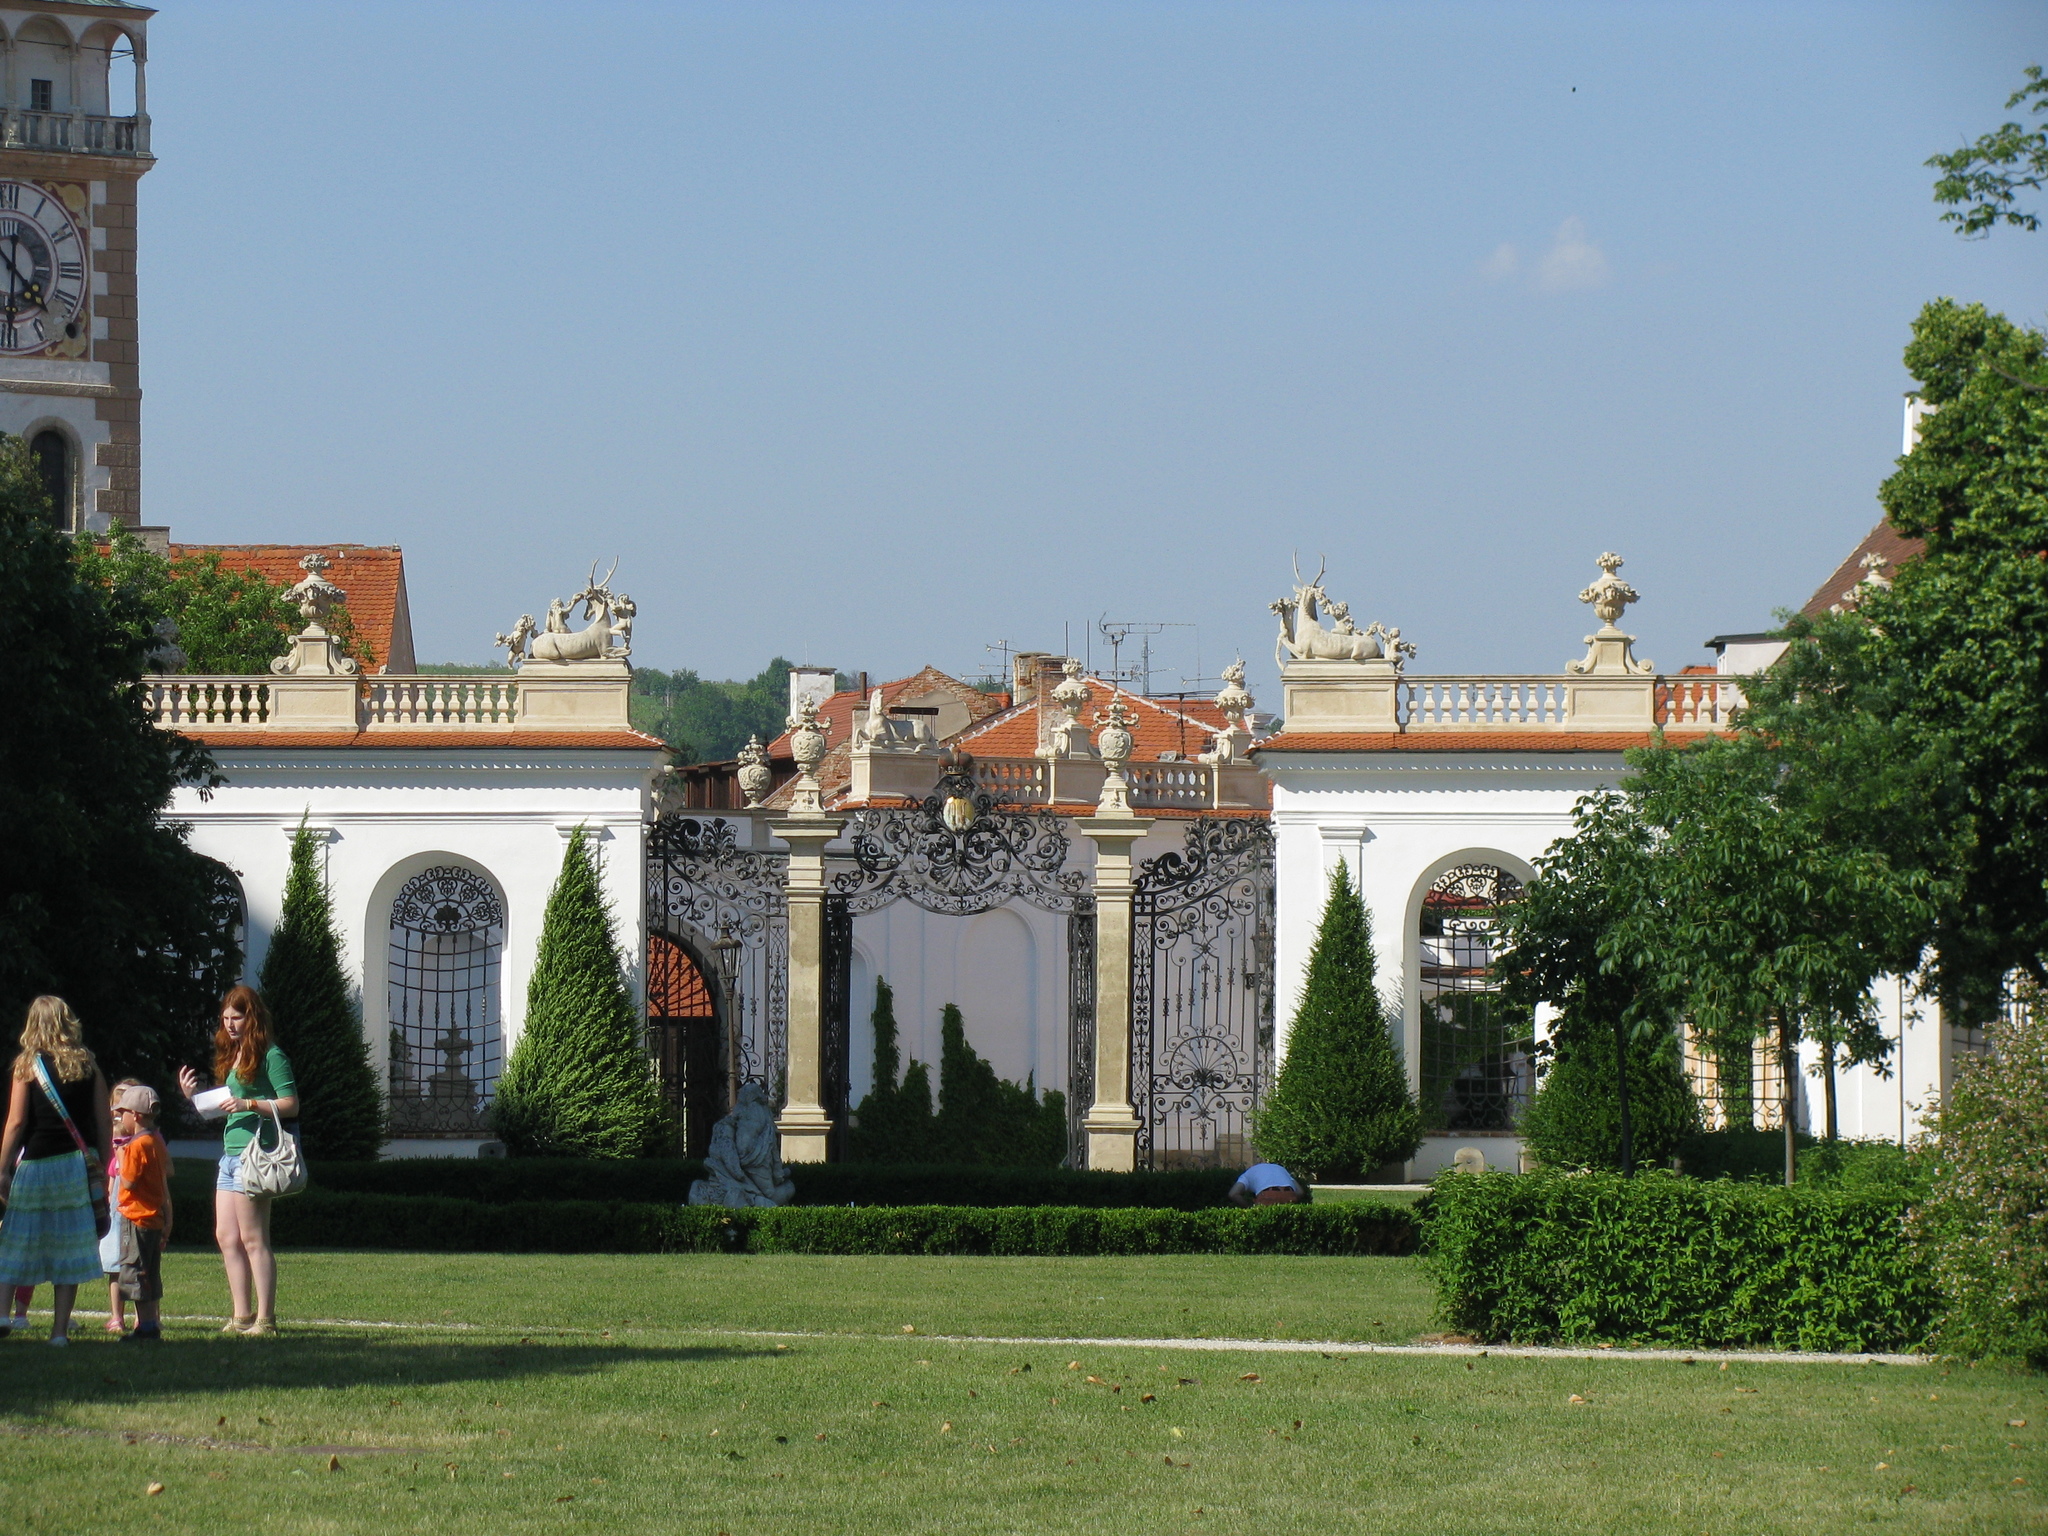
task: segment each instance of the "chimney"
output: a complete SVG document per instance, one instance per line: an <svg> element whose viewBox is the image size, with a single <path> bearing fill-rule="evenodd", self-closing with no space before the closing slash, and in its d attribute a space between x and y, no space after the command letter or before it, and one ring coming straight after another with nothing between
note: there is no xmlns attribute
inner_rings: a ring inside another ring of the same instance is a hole
<svg viewBox="0 0 2048 1536"><path fill-rule="evenodd" d="M797 715L804 700L809 699L821 706L835 691L835 670L830 668L794 667L789 672L789 712L792 717Z"/></svg>
<svg viewBox="0 0 2048 1536"><path fill-rule="evenodd" d="M1039 664L1048 657L1049 653L1034 651L1017 651L1012 658L1012 705L1030 702L1034 699L1041 669Z"/></svg>

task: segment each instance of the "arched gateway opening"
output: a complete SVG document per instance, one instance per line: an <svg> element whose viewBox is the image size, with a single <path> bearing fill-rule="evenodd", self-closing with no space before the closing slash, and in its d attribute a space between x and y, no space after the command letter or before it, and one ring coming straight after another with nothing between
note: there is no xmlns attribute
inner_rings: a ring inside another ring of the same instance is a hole
<svg viewBox="0 0 2048 1536"><path fill-rule="evenodd" d="M1534 1016L1505 1003L1492 970L1501 908L1521 897L1521 882L1515 875L1491 863L1473 862L1456 865L1437 876L1423 896L1419 921L1421 1043L1420 1102L1425 1130L1450 1132L1511 1131L1534 1090Z"/></svg>

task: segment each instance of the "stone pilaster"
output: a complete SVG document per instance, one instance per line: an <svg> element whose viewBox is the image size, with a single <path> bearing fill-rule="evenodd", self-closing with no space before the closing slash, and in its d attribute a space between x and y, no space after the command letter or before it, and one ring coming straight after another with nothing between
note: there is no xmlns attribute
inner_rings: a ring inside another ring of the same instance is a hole
<svg viewBox="0 0 2048 1536"><path fill-rule="evenodd" d="M825 1027L824 928L826 889L825 847L843 831L844 818L812 814L770 823L772 832L790 846L786 890L788 914L788 1018L787 1101L777 1121L782 1159L790 1163L827 1161L833 1125L822 1102Z"/></svg>
<svg viewBox="0 0 2048 1536"><path fill-rule="evenodd" d="M1134 1171L1139 1124L1131 1098L1132 1023L1131 962L1133 928L1132 845L1152 827L1152 820L1122 814L1077 819L1076 826L1097 845L1095 885L1096 957L1094 1071L1094 1099L1083 1123L1087 1138L1087 1167L1092 1170Z"/></svg>

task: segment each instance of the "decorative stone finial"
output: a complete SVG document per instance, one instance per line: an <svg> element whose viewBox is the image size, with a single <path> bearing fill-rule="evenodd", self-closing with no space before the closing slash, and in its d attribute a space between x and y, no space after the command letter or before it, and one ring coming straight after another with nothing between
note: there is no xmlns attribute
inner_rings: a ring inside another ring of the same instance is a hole
<svg viewBox="0 0 2048 1536"><path fill-rule="evenodd" d="M1130 815L1129 784L1122 773L1136 743L1130 727L1138 718L1120 697L1114 697L1105 710L1097 712L1096 721L1103 727L1096 740L1097 749L1107 771L1098 803L1098 812L1107 815Z"/></svg>
<svg viewBox="0 0 2048 1536"><path fill-rule="evenodd" d="M756 733L737 753L738 768L736 778L745 798L745 808L759 808L770 788L772 775L768 764L766 751Z"/></svg>
<svg viewBox="0 0 2048 1536"><path fill-rule="evenodd" d="M1577 675L1610 674L1644 675L1654 673L1654 664L1647 660L1636 660L1631 653L1634 636L1622 632L1615 624L1629 605L1641 599L1633 587L1616 574L1625 562L1616 552L1603 552L1596 560L1604 575L1579 593L1579 602L1590 604L1604 624L1596 634L1583 639L1590 648L1586 657L1567 662L1566 671Z"/></svg>
<svg viewBox="0 0 2048 1536"><path fill-rule="evenodd" d="M301 614L310 624L321 625L328 613L345 602L346 592L324 578L324 573L330 563L324 555L316 552L303 558L298 564L307 575L286 593L286 598L298 607Z"/></svg>
<svg viewBox="0 0 2048 1536"><path fill-rule="evenodd" d="M1082 662L1069 656L1062 664L1063 679L1048 695L1060 712L1060 717L1053 726L1050 735L1050 754L1057 758L1087 755L1087 735L1080 722L1080 715L1089 698L1089 690L1082 680Z"/></svg>
<svg viewBox="0 0 2048 1536"><path fill-rule="evenodd" d="M1227 728L1216 737L1211 751L1200 755L1201 762L1227 763L1239 760L1250 743L1250 734L1245 722L1255 700L1244 687L1245 667L1241 657L1223 670L1224 687L1215 696L1214 702L1225 719Z"/></svg>
<svg viewBox="0 0 2048 1536"><path fill-rule="evenodd" d="M1871 589L1890 589L1891 581L1884 573L1891 561L1875 551L1869 551L1858 562L1865 574L1857 584L1841 594L1841 601L1831 605L1829 611L1836 614L1856 608Z"/></svg>
<svg viewBox="0 0 2048 1536"><path fill-rule="evenodd" d="M791 750L798 768L791 808L794 816L823 816L822 787L816 776L816 770L827 751L826 727L819 722L817 701L805 697L796 713L788 718L787 725L791 733Z"/></svg>

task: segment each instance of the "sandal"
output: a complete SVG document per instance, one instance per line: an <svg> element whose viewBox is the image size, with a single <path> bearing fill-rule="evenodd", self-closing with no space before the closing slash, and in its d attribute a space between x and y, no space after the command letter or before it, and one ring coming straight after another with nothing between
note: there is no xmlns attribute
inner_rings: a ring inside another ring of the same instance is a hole
<svg viewBox="0 0 2048 1536"><path fill-rule="evenodd" d="M274 1319L257 1318L246 1328L242 1330L242 1336L252 1338L271 1337L276 1335L277 1329Z"/></svg>
<svg viewBox="0 0 2048 1536"><path fill-rule="evenodd" d="M255 1321L254 1316L232 1316L228 1323L221 1328L220 1332L224 1335L238 1335L246 1333Z"/></svg>

